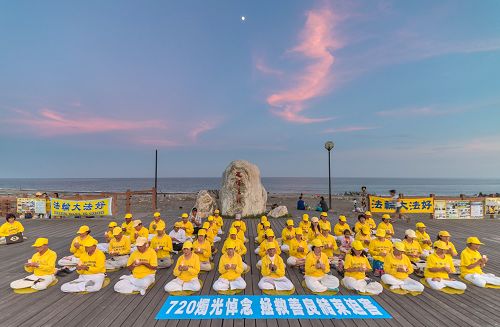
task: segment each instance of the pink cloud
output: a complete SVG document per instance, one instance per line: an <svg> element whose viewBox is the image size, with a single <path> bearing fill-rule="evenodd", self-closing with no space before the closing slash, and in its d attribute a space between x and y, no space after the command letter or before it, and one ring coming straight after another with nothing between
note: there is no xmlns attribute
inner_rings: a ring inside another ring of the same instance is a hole
<svg viewBox="0 0 500 327"><path fill-rule="evenodd" d="M190 130L189 135L190 139L194 142L196 142L199 136L204 133L214 129L218 126L218 123L214 122L206 121L202 121L196 126L195 126Z"/></svg>
<svg viewBox="0 0 500 327"><path fill-rule="evenodd" d="M275 69L272 68L267 65L262 58L260 58L256 60L255 64L255 68L260 72L267 75L271 75L280 76L284 74L283 71L282 71Z"/></svg>
<svg viewBox="0 0 500 327"><path fill-rule="evenodd" d="M331 117L323 118L309 118L300 114L306 109L305 102L322 95L329 91L331 84L331 70L334 63L335 59L331 51L339 48L343 45L336 36L335 38L333 29L340 19L328 8L323 8L310 11L306 13L307 19L304 27L299 36L300 41L298 45L291 49L289 53L296 53L311 61L301 72L294 74L291 79L295 81L292 86L271 94L267 99L268 104L271 105L271 112L281 118L287 121L297 123L313 123L325 121L332 119Z"/></svg>
<svg viewBox="0 0 500 327"><path fill-rule="evenodd" d="M348 132L346 133L352 132L363 131L367 130L371 130L379 128L380 127L372 126L345 126L347 127L331 128L327 129L322 132L325 133L343 133Z"/></svg>

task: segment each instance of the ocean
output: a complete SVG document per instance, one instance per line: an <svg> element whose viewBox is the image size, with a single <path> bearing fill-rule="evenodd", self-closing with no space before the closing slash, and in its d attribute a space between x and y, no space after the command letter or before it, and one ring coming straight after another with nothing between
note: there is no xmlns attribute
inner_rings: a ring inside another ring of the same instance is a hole
<svg viewBox="0 0 500 327"><path fill-rule="evenodd" d="M474 195L479 193L490 194L500 192L500 179L482 179L420 178L349 178L341 177L332 179L332 194L343 194L347 192L357 192L363 184L369 193L376 194L388 194L389 189L396 189L398 193L402 193L406 195L427 195L433 193L437 195L457 195L461 194ZM74 179L0 179L0 190L5 189L52 191L90 192L122 192L128 189L138 190L151 188L154 184L154 179L150 178L76 178ZM328 194L328 178L287 177L263 177L262 182L268 192L274 193L297 194ZM158 191L169 193L189 193L198 191L202 189L220 189L221 178L158 178Z"/></svg>

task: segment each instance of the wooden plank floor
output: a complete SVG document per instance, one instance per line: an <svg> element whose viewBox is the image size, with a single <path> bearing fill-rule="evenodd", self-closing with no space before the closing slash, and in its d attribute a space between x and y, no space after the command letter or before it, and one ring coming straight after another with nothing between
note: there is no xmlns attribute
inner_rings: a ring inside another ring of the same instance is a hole
<svg viewBox="0 0 500 327"><path fill-rule="evenodd" d="M80 224L89 224L93 236L101 240L110 219L93 219L31 220L23 221L29 241L23 243L0 247L0 326L173 326L232 326L236 327L275 326L395 326L500 326L500 316L498 305L500 298L500 289L482 289L469 285L465 295L447 295L427 288L422 295L415 297L398 295L385 291L375 299L394 319L374 320L279 320L275 319L265 320L188 320L156 321L154 317L163 304L167 296L162 287L173 278L172 268L158 271L155 285L145 296L116 294L113 290L113 286L124 271L110 273L111 285L95 294L79 295L62 293L59 288L61 284L75 278L76 273L59 279L59 284L45 291L27 295L14 294L9 287L10 282L25 275L22 265L32 254L31 245L35 238L41 236L49 238L50 246L61 257L68 254L70 242ZM429 234L434 238L438 231L444 229L449 231L459 252L463 249L467 236L476 235L486 244L480 251L491 259L486 270L500 275L500 220L462 221L438 221L421 218L427 224ZM251 266L251 272L244 276L248 286L244 294L262 294L258 287L259 271L254 267L258 259L254 252L255 245L250 241L245 262ZM211 288L219 273L214 270L201 275L203 282L202 294L216 294ZM306 294L300 284L302 277L297 270L287 269L287 275L296 286L297 294ZM411 224L399 221L394 224L397 236L401 236L406 228L414 228L415 217ZM271 219L272 227L280 235L287 219ZM248 231L247 236L251 241L254 237L257 220L247 220ZM181 212L165 212L168 229L172 226L174 220ZM148 213L134 215L148 224L151 219ZM226 220L224 227L226 237L230 221ZM340 294L355 294L342 288ZM221 255L220 251L215 257L216 264ZM354 219L349 217L349 223L354 225ZM337 222L332 218L332 226Z"/></svg>

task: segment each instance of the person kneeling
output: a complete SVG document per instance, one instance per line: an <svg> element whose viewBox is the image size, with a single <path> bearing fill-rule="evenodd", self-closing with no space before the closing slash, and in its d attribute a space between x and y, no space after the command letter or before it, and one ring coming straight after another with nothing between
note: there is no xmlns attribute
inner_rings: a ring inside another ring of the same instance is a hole
<svg viewBox="0 0 500 327"><path fill-rule="evenodd" d="M194 291L198 291L202 288L198 276L200 269L200 261L198 256L192 252L193 246L192 242L186 241L183 246L183 254L178 259L175 267L173 273L176 278L165 285L164 289L167 292Z"/></svg>
<svg viewBox="0 0 500 327"><path fill-rule="evenodd" d="M411 292L421 292L424 290L424 286L419 282L410 278L409 275L413 273L414 269L410 259L404 253L406 249L405 245L401 242L396 242L394 245L393 253L386 256L384 266L385 274L381 276L381 281L390 286L391 289L402 289Z"/></svg>
<svg viewBox="0 0 500 327"><path fill-rule="evenodd" d="M372 269L367 259L363 244L359 241L353 241L351 253L346 255L344 267L344 276L342 282L345 287L350 290L355 290L362 293L380 294L384 290L381 284L377 282L368 282L366 279L366 273Z"/></svg>
<svg viewBox="0 0 500 327"><path fill-rule="evenodd" d="M78 264L77 264L76 269L79 276L76 280L66 283L61 286L61 291L70 293L87 291L88 292L95 292L101 290L105 277L105 263L106 259L105 255L102 251L97 249L97 240L90 238L86 238L81 245L81 246L85 247L85 251L80 255Z"/></svg>
<svg viewBox="0 0 500 327"><path fill-rule="evenodd" d="M477 237L469 237L467 240L467 247L461 252L461 277L479 287L484 287L488 284L499 286L500 284L500 278L490 273L485 274L482 270L488 261L488 259L486 255L481 256L478 250L482 244Z"/></svg>
<svg viewBox="0 0 500 327"><path fill-rule="evenodd" d="M322 252L323 248L322 240L317 239L312 240L312 251L307 255L305 265L305 282L307 286L312 292L321 293L330 290L338 289L339 283L339 279L327 273L330 272L330 266L328 256Z"/></svg>
<svg viewBox="0 0 500 327"><path fill-rule="evenodd" d="M26 271L32 274L22 279L14 281L9 285L13 289L20 289L30 287L38 291L45 290L55 279L54 273L56 272L55 265L57 257L56 253L48 248L48 239L44 238L38 238L32 246L36 248L36 252L28 262L24 266Z"/></svg>
<svg viewBox="0 0 500 327"><path fill-rule="evenodd" d="M292 283L285 275L285 265L282 258L276 254L277 248L275 242L268 242L261 245L262 246L266 246L266 250L267 254L262 258L262 266L261 271L262 277L258 284L259 288L262 290L266 290L289 291L294 289L294 285Z"/></svg>
<svg viewBox="0 0 500 327"><path fill-rule="evenodd" d="M456 271L451 256L446 254L449 248L445 242L441 241L436 241L434 244L435 252L427 257L427 264L424 273L424 277L431 288L435 290L440 290L446 287L465 291L466 287L465 283L451 279L448 274Z"/></svg>
<svg viewBox="0 0 500 327"><path fill-rule="evenodd" d="M130 255L131 247L130 239L128 236L124 236L122 228L116 227L112 230L113 238L109 242L109 246L108 250L110 258L106 260L106 269L112 270L116 269L120 269L126 267Z"/></svg>
<svg viewBox="0 0 500 327"><path fill-rule="evenodd" d="M115 284L114 289L117 293L130 294L137 292L144 296L149 286L153 284L155 280L155 275L158 265L156 252L148 246L148 240L144 237L138 237L136 241L137 250L131 254L127 262L127 267L132 273L132 275L125 275L121 276L119 281Z"/></svg>
<svg viewBox="0 0 500 327"><path fill-rule="evenodd" d="M241 276L243 269L243 264L241 256L235 251L236 244L233 240L229 240L226 245L226 253L222 255L219 264L219 268L218 268L220 275L219 279L214 282L213 289L216 291L241 290L246 289L246 283Z"/></svg>

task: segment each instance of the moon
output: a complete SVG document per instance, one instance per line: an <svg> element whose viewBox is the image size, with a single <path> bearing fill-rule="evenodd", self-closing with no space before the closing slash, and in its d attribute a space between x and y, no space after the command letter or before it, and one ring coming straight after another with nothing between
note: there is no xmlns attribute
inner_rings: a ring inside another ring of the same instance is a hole
<svg viewBox="0 0 500 327"><path fill-rule="evenodd" d="M246 17L245 16L241 16L241 20L244 21L245 21Z"/></svg>

